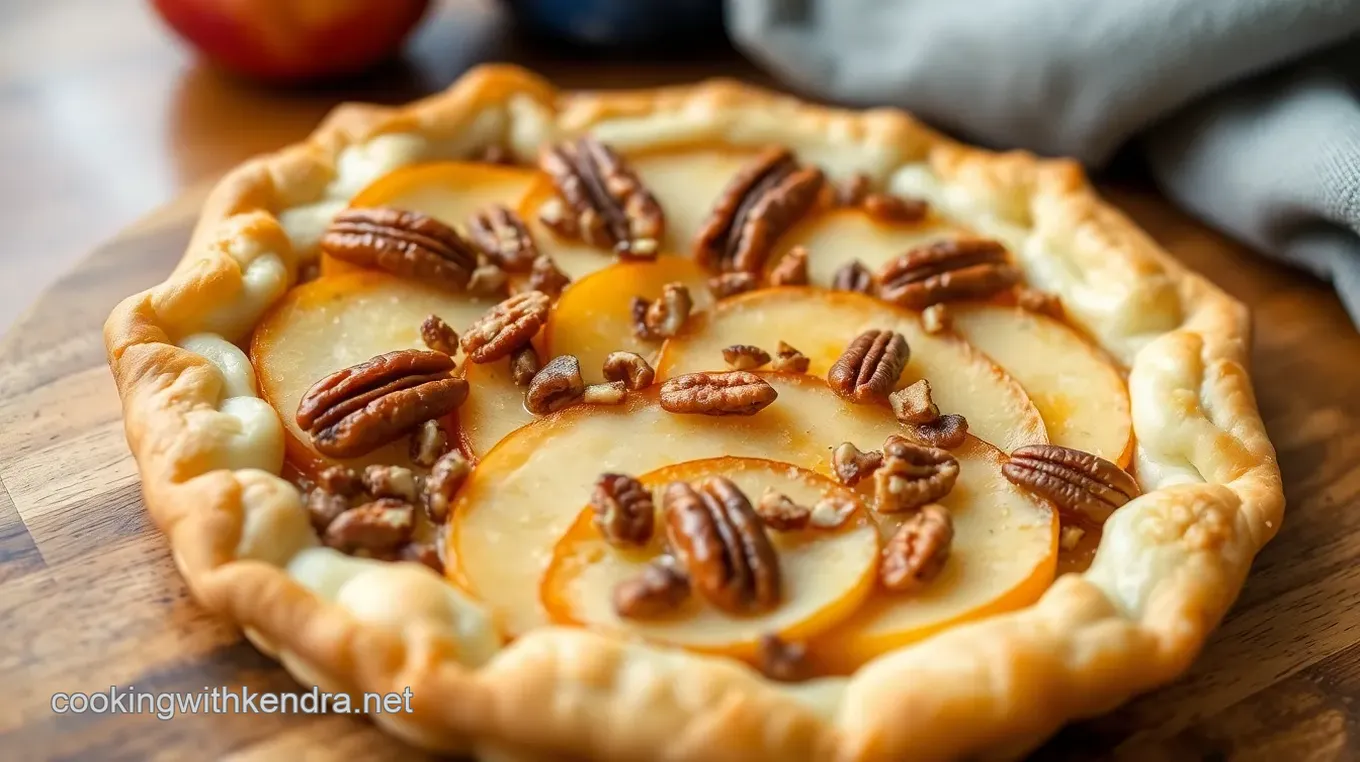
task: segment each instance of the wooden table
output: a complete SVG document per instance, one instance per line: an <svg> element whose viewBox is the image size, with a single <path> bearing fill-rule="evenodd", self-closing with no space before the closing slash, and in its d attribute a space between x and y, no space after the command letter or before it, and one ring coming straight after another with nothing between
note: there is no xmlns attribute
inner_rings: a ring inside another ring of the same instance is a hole
<svg viewBox="0 0 1360 762"><path fill-rule="evenodd" d="M0 12L0 56L34 56L55 65L43 44L66 40L63 24L79 19L78 39L104 49L51 74L57 89L89 90L70 105L93 112L67 114L75 136L48 136L65 150L49 151L24 112L24 87L0 88L0 136L13 132L32 144L5 144L0 182L5 226L25 246L43 254L93 243L101 227L132 215L126 206L188 188L185 196L97 248L46 293L0 345L0 759L89 758L420 758L377 733L366 721L341 716L185 715L165 723L149 716L54 715L48 706L51 694L131 685L146 691L198 691L209 685L284 691L298 687L284 672L192 601L141 505L136 472L123 440L117 399L105 364L99 326L117 299L162 279L182 251L203 181L249 154L300 137L338 99L355 95L397 101L448 83L468 61L489 54L526 61L566 84L639 84L686 80L717 71L753 76L725 55L709 62L633 66L528 54L519 43L497 41L501 22L490 5L459 3L420 36L412 64L387 71L351 89L286 96L245 87L188 65L130 0L6 0ZM1236 607L1187 677L1114 713L1064 730L1037 758L1340 760L1360 757L1355 697L1360 696L1360 570L1360 513L1349 515L1360 497L1360 339L1327 287L1254 257L1182 216L1144 187L1107 187L1109 194L1166 247L1256 309L1253 373L1264 418L1279 451L1290 508L1280 535L1262 553ZM13 279L41 266L0 257L0 302L31 292ZM0 83L47 82L49 75L0 67ZM470 33L488 35L456 48L463 56L436 53ZM219 121L224 113L258 128L246 131ZM119 140L97 141L106 118ZM95 36L95 27L120 31L118 42ZM94 229L64 221L98 219ZM135 202L116 201L130 187Z"/></svg>

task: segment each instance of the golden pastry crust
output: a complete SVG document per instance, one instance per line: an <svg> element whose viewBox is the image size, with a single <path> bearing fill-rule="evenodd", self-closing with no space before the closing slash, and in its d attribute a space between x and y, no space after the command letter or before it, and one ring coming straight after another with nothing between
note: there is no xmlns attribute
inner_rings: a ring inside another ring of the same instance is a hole
<svg viewBox="0 0 1360 762"><path fill-rule="evenodd" d="M524 70L496 65L472 71L443 93L400 109L342 106L306 142L244 164L221 181L210 196L183 261L166 281L119 304L105 326L106 342L148 508L169 539L183 576L203 605L240 623L252 641L304 682L352 692L413 690L413 713L373 718L396 735L434 749L471 749L486 758L889 760L1019 756L1071 719L1099 714L1185 670L1240 589L1254 554L1276 533L1284 510L1280 475L1245 370L1249 321L1244 307L1166 254L1121 214L1099 200L1076 165L1019 152L995 154L959 145L895 110L835 111L727 81L636 92L563 94ZM731 661L616 641L581 630L544 628L501 648L486 612L422 565L355 560L318 545L293 486L280 478L283 433L277 416L258 396L250 363L235 345L294 280L330 215L373 178L411 161L461 158L493 143L528 161L540 143L586 130L623 149L713 140L748 146L782 142L838 179L859 172L931 202L1013 248L1032 284L1061 295L1069 315L1128 367L1138 473L1146 493L1114 513L1089 571L1062 577L1030 608L964 625L876 660L851 677L780 686Z"/></svg>

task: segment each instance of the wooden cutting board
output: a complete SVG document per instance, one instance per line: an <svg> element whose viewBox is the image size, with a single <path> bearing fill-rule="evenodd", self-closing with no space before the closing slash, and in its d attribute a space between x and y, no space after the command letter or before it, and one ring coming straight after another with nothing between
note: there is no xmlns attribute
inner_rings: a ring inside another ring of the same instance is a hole
<svg viewBox="0 0 1360 762"><path fill-rule="evenodd" d="M133 686L140 691L198 691L215 686L286 692L298 687L282 670L249 645L232 626L205 613L190 598L140 500L136 469L124 443L118 399L105 362L100 326L117 300L163 279L182 252L201 194L194 194L152 215L94 252L48 292L0 345L0 758L183 758L284 759L421 758L417 752L381 735L365 719L331 715L182 715L166 722L149 715L54 714L51 694ZM1289 506L1281 533L1259 558L1238 603L1187 677L1114 713L1069 727L1039 753L1039 759L1351 759L1360 754L1355 698L1360 689L1360 454L1360 339L1327 286L1253 257L1185 218L1148 191L1124 189L1110 194L1167 248L1255 308L1254 375L1259 402L1282 463Z"/></svg>

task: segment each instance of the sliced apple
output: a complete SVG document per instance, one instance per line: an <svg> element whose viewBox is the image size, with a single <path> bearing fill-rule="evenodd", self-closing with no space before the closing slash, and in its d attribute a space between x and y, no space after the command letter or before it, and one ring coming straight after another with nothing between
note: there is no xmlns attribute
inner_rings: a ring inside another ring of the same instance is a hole
<svg viewBox="0 0 1360 762"><path fill-rule="evenodd" d="M526 168L464 162L439 162L414 165L398 169L381 177L361 191L351 200L351 206L364 208L385 206L421 212L451 225L463 226L475 212L492 204L499 204L515 209L538 177L537 171ZM321 261L322 275L344 274L362 268L323 254Z"/></svg>
<svg viewBox="0 0 1360 762"><path fill-rule="evenodd" d="M569 530L589 496L594 478L605 471L641 474L674 463L723 456L774 458L824 474L829 473L830 447L847 440L864 449L878 448L889 434L901 431L887 407L848 404L832 393L820 379L801 375L768 373L763 376L779 391L777 401L751 417L682 416L663 411L657 401L656 388L633 395L623 406L573 406L513 432L482 459L459 496L446 538L449 576L495 608L509 634L518 634L551 621L539 598L539 583L559 539ZM979 469L994 473L985 483L1004 484L992 449L973 445L959 450L963 473ZM999 533L1023 524L1017 512L1022 505L1046 514L1050 509L1013 489L1003 493L1013 514L992 527ZM960 604L965 609L990 605L988 598ZM988 589L1013 589L1020 580Z"/></svg>
<svg viewBox="0 0 1360 762"><path fill-rule="evenodd" d="M949 558L940 575L920 591L905 595L879 591L856 613L808 645L820 670L848 674L870 659L964 622L1026 606L1038 599L1054 578L1058 557L1058 513L1037 502L1000 475L1004 454L978 440L971 440L954 453L963 465L957 484L940 503L950 509L955 531ZM895 530L901 519L879 515L885 537Z"/></svg>
<svg viewBox="0 0 1360 762"><path fill-rule="evenodd" d="M1132 456L1133 438L1127 383L1110 358L1075 330L1053 318L1011 306L980 303L956 303L949 307L953 329L1007 371L1025 389L1045 422L1050 442L1087 451L1125 466Z"/></svg>
<svg viewBox="0 0 1360 762"><path fill-rule="evenodd" d="M356 459L337 461L318 454L310 445L310 437L296 424L296 412L302 396L316 381L333 372L396 349L424 347L418 328L428 314L437 314L460 333L492 305L463 294L453 294L373 271L317 279L291 290L262 321L253 335L250 352L263 397L277 410L288 432L287 453L301 471L312 472L338 461L357 466L373 463L409 465L406 441L397 441Z"/></svg>
<svg viewBox="0 0 1360 762"><path fill-rule="evenodd" d="M509 366L510 358L503 358L494 362L482 364L470 363L463 364L463 376L470 386L469 397L457 411L457 437L462 451L474 460L481 458L506 436L515 430L532 422L536 417L524 407L525 388L514 383Z"/></svg>
<svg viewBox="0 0 1360 762"><path fill-rule="evenodd" d="M979 351L954 335L926 333L917 314L856 293L792 287L757 291L722 301L710 312L702 328L667 341L657 365L659 380L702 370L725 369L721 348L736 344L752 344L772 353L782 339L810 357L809 374L822 377L856 335L869 328L890 329L904 334L912 354L897 388L925 377L930 381L935 401L944 412L965 415L970 432L1008 452L1022 445L1047 442L1043 420L1019 383Z"/></svg>
<svg viewBox="0 0 1360 762"><path fill-rule="evenodd" d="M809 284L826 288L831 286L836 271L856 259L874 273L892 258L913 248L940 240L960 237L965 231L932 215L918 222L895 222L878 219L858 208L832 208L803 219L780 238L767 263L772 269L786 252L795 246L804 246L808 252Z"/></svg>
<svg viewBox="0 0 1360 762"><path fill-rule="evenodd" d="M783 601L775 610L759 616L735 617L693 596L674 612L661 619L643 620L621 618L611 605L615 586L640 574L649 561L664 551L663 532L657 531L649 548L621 551L608 544L594 526L592 510L586 507L556 547L540 588L541 601L554 621L622 633L700 651L754 659L760 637L771 632L787 640L802 640L829 628L855 611L875 586L879 532L861 507L840 529L829 531L768 532L780 558ZM731 479L754 503L768 487L785 494L799 504L811 506L824 497L835 495L858 502L855 494L827 477L791 465L762 459L722 457L667 466L639 477L660 502L660 490L670 481L693 481L714 475Z"/></svg>
<svg viewBox="0 0 1360 762"><path fill-rule="evenodd" d="M621 350L634 352L654 363L660 346L658 342L643 341L634 335L631 308L632 299L638 295L648 300L658 298L667 283L680 282L689 288L696 312L711 307L712 297L706 286L707 274L690 259L665 254L653 262L620 262L594 273L575 283L561 296L545 330L547 357L570 353L579 359L585 382L592 383L603 380L601 369L604 360L611 352Z"/></svg>

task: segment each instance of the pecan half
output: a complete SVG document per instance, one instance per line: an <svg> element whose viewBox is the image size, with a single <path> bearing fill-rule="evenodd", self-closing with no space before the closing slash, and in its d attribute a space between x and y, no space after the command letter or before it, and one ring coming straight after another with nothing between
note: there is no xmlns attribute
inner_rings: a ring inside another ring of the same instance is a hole
<svg viewBox="0 0 1360 762"><path fill-rule="evenodd" d="M464 290L477 263L476 252L454 229L431 217L415 212L386 208L350 208L338 213L320 239L320 246L327 254L349 263L378 269L452 290Z"/></svg>
<svg viewBox="0 0 1360 762"><path fill-rule="evenodd" d="M702 372L679 376L662 383L659 396L662 408L672 413L714 415L753 415L773 402L778 396L777 391L761 377L746 371L731 371L722 373Z"/></svg>
<svg viewBox="0 0 1360 762"><path fill-rule="evenodd" d="M613 603L615 611L620 617L632 619L648 619L660 617L675 610L689 597L691 588L688 576L670 557L663 556L645 567L639 575L618 584L613 591Z"/></svg>
<svg viewBox="0 0 1360 762"><path fill-rule="evenodd" d="M785 148L776 147L765 150L735 176L721 194L715 207L701 227L695 242L695 256L700 265L719 271L737 270L755 273L761 269L774 241L814 205L824 184L823 172L814 167L800 167L792 152Z"/></svg>
<svg viewBox="0 0 1360 762"><path fill-rule="evenodd" d="M919 590L938 576L947 562L954 533L952 519L948 511L939 505L927 504L903 523L884 547L879 568L879 578L883 587L894 592L908 592Z"/></svg>
<svg viewBox="0 0 1360 762"><path fill-rule="evenodd" d="M746 272L727 272L709 278L706 284L716 299L722 299L753 290L759 285L756 275Z"/></svg>
<svg viewBox="0 0 1360 762"><path fill-rule="evenodd" d="M613 150L591 137L583 137L576 140L547 147L540 154L539 165L551 178L559 194L570 210L570 215L564 215L554 229L570 237L578 237L592 245L627 251L648 240L654 246L664 235L664 215L658 202L642 184L635 173Z"/></svg>
<svg viewBox="0 0 1360 762"><path fill-rule="evenodd" d="M984 297L1012 286L1020 280L1020 271L1010 263L1007 251L1000 243L987 239L958 239L938 242L913 249L887 262L879 272L879 296L884 300L913 309L923 309L936 303L958 299Z"/></svg>
<svg viewBox="0 0 1360 762"><path fill-rule="evenodd" d="M424 422L412 436L408 455L414 464L427 468L431 467L447 449L448 437L437 421L431 420Z"/></svg>
<svg viewBox="0 0 1360 762"><path fill-rule="evenodd" d="M408 503L415 503L419 494L415 474L409 469L405 467L374 464L367 466L363 474L363 482L367 492L376 498L396 498Z"/></svg>
<svg viewBox="0 0 1360 762"><path fill-rule="evenodd" d="M593 523L604 538L612 545L623 547L632 546L644 546L651 540L654 530L655 508L651 492L635 478L622 474L606 473L600 475L596 481L589 504L594 512Z"/></svg>
<svg viewBox="0 0 1360 762"><path fill-rule="evenodd" d="M583 403L595 405L615 405L620 404L626 399L627 387L625 382L621 381L591 384L585 387L581 397Z"/></svg>
<svg viewBox="0 0 1360 762"><path fill-rule="evenodd" d="M652 337L670 338L678 334L693 311L693 301L688 288L679 282L666 284L663 288L662 294L648 306L643 319L645 327Z"/></svg>
<svg viewBox="0 0 1360 762"><path fill-rule="evenodd" d="M769 273L768 280L769 284L774 287L807 285L809 281L808 268L808 250L802 246L795 246L784 255Z"/></svg>
<svg viewBox="0 0 1360 762"><path fill-rule="evenodd" d="M857 403L879 402L886 399L899 378L909 359L909 350L906 340L897 332L871 329L855 338L828 371L827 380L832 390L842 397Z"/></svg>
<svg viewBox="0 0 1360 762"><path fill-rule="evenodd" d="M425 318L420 327L420 333L423 341L429 349L451 356L457 354L459 338L455 330L437 315L431 314Z"/></svg>
<svg viewBox="0 0 1360 762"><path fill-rule="evenodd" d="M810 359L800 351L781 340L778 344L775 356L770 369L779 372L806 373L810 366Z"/></svg>
<svg viewBox="0 0 1360 762"><path fill-rule="evenodd" d="M541 368L541 363L537 352L532 344L527 344L512 352L510 356L510 369L513 382L518 386L528 386Z"/></svg>
<svg viewBox="0 0 1360 762"><path fill-rule="evenodd" d="M1017 448L1002 467L1002 473L1010 481L1054 503L1060 510L1072 515L1084 516L1095 521L1103 521L1117 509L1139 495L1140 491L1134 478L1114 463L1087 452L1057 445L1045 444Z"/></svg>
<svg viewBox="0 0 1360 762"><path fill-rule="evenodd" d="M609 354L604 361L602 369L604 378L609 381L623 381L628 390L637 391L644 389L652 384L655 376L654 370L646 360L636 353L624 351L616 351Z"/></svg>
<svg viewBox="0 0 1360 762"><path fill-rule="evenodd" d="M461 339L461 346L471 362L486 363L509 355L527 344L547 320L551 302L547 295L537 291L527 291L511 297L497 304L470 326Z"/></svg>
<svg viewBox="0 0 1360 762"><path fill-rule="evenodd" d="M885 444L883 464L874 472L874 509L881 513L898 513L911 510L942 498L951 491L957 479L960 468L957 459L945 450L915 444L893 435Z"/></svg>
<svg viewBox="0 0 1360 762"><path fill-rule="evenodd" d="M752 345L732 345L721 349L725 363L733 370L753 370L771 362L771 356L764 350Z"/></svg>
<svg viewBox="0 0 1360 762"><path fill-rule="evenodd" d="M879 468L883 462L883 453L877 450L861 451L852 443L847 441L836 446L832 453L832 470L840 482L848 486L854 486Z"/></svg>
<svg viewBox="0 0 1360 762"><path fill-rule="evenodd" d="M765 532L762 522L746 497L731 481L721 477L709 477L696 483L672 482L663 489L662 500L668 541L689 574L693 587L708 601L722 610L734 613L757 613L773 609L781 599L781 574L778 555Z"/></svg>
<svg viewBox="0 0 1360 762"><path fill-rule="evenodd" d="M756 511L766 526L777 531L791 531L802 530L808 526L811 516L811 511L808 507L797 504L792 499L770 487L766 488L756 506Z"/></svg>
<svg viewBox="0 0 1360 762"><path fill-rule="evenodd" d="M761 636L758 642L757 663L762 674L769 679L781 682L797 682L808 678L810 674L810 666L807 649L803 643L789 642L785 641L775 634L768 633Z"/></svg>
<svg viewBox="0 0 1360 762"><path fill-rule="evenodd" d="M572 355L559 355L548 362L532 379L526 392L525 407L534 415L546 415L562 408L580 399L584 393L585 388L577 358Z"/></svg>
<svg viewBox="0 0 1360 762"><path fill-rule="evenodd" d="M461 453L455 450L445 454L436 461L424 483L424 502L428 516L437 524L445 520L455 495L471 472L471 465Z"/></svg>
<svg viewBox="0 0 1360 762"><path fill-rule="evenodd" d="M528 288L547 294L552 299L556 299L571 281L568 275L557 267L553 260L547 255L541 255L533 261L527 284Z"/></svg>
<svg viewBox="0 0 1360 762"><path fill-rule="evenodd" d="M326 545L348 553L362 550L372 554L383 554L393 551L410 537L414 527L414 509L409 503L393 498L382 498L349 510L337 517L327 528L323 538Z"/></svg>
<svg viewBox="0 0 1360 762"><path fill-rule="evenodd" d="M518 214L502 205L495 204L473 213L467 224L468 236L477 249L491 262L508 272L526 272L539 255L537 248L527 227Z"/></svg>
<svg viewBox="0 0 1360 762"><path fill-rule="evenodd" d="M466 381L449 375L455 363L447 354L417 350L398 350L336 372L320 380L307 391L301 399L296 418L299 427L309 434L316 449L324 455L337 458L357 457L404 436L425 421L442 417L461 405L469 393Z"/></svg>
<svg viewBox="0 0 1360 762"><path fill-rule="evenodd" d="M866 294L873 294L875 290L875 285L872 273L858 260L853 260L837 269L833 275L831 288L834 290L855 292Z"/></svg>

